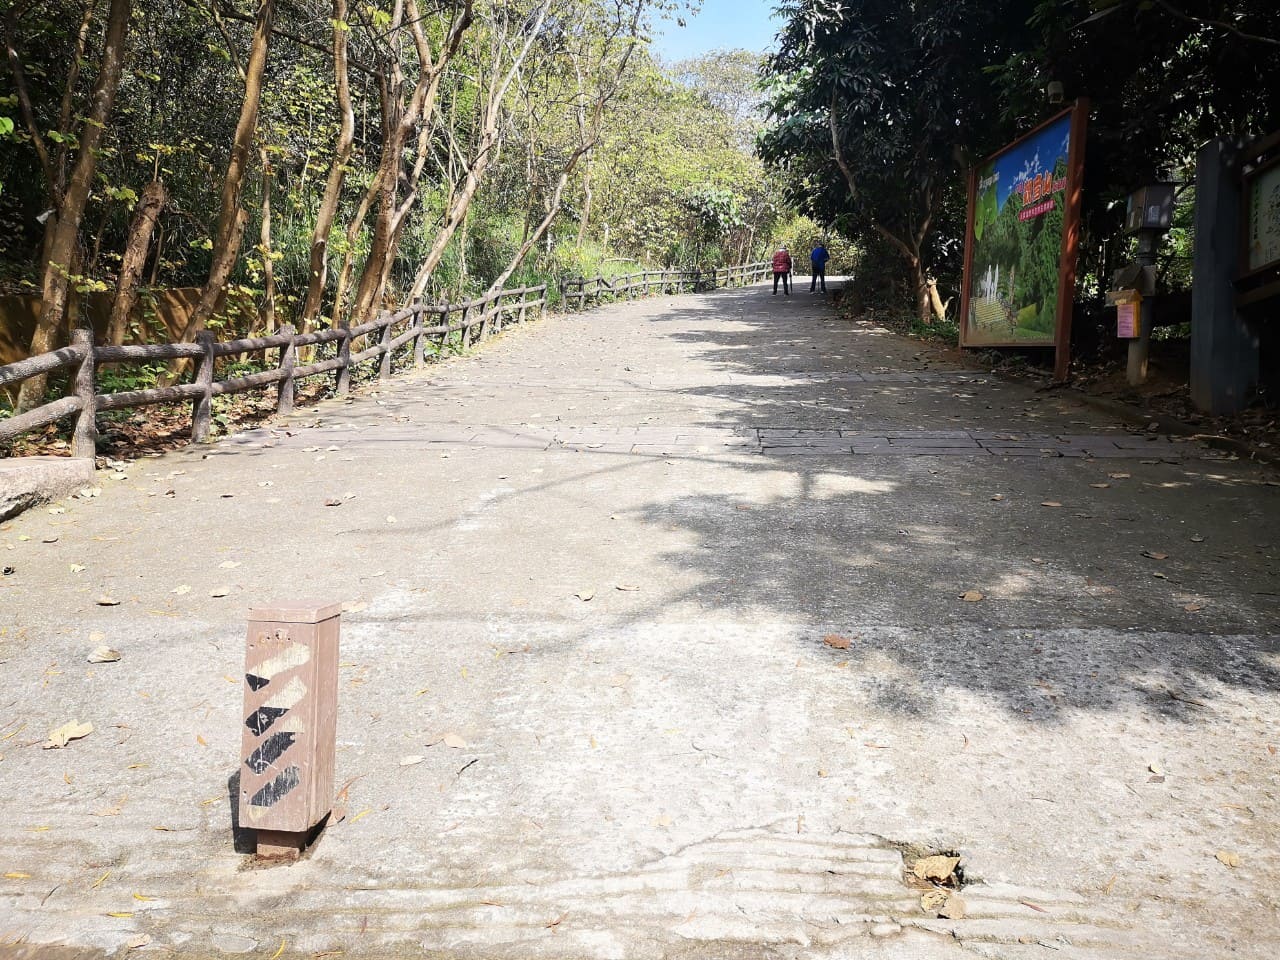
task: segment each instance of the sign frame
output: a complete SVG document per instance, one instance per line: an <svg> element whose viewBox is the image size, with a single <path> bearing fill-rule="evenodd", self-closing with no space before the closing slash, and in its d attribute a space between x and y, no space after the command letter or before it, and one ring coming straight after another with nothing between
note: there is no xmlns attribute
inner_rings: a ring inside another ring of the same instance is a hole
<svg viewBox="0 0 1280 960"><path fill-rule="evenodd" d="M960 310L960 346L970 348L1053 347L1055 351L1054 378L1064 382L1069 375L1071 322L1074 297L1080 226L1080 211L1083 183L1083 171L1089 102L1087 98L1079 98L1072 105L1052 116L970 168L968 175L968 206L966 222L964 265ZM1054 330L1052 336L1033 341L1026 340L970 342L969 309L973 288L974 230L978 189L978 171L1015 149L1066 117L1070 117L1066 180L1063 201L1063 227L1060 248Z"/></svg>

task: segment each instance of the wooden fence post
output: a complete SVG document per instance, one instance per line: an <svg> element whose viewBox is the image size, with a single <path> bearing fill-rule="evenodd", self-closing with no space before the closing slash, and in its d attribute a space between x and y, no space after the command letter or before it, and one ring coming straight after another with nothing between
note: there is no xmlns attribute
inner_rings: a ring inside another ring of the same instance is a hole
<svg viewBox="0 0 1280 960"><path fill-rule="evenodd" d="M384 314L382 319L385 323L381 330L380 344L381 352L379 371L379 380L389 379L391 375L391 353L390 342L392 338L392 322L390 314Z"/></svg>
<svg viewBox="0 0 1280 960"><path fill-rule="evenodd" d="M336 383L336 394L345 396L350 390L351 373L350 366L351 346L350 323L349 319L343 319L338 326L344 332L339 342L338 355L341 362L337 372Z"/></svg>
<svg viewBox="0 0 1280 960"><path fill-rule="evenodd" d="M460 352L465 353L470 349L470 331L467 325L468 323L470 308L470 302L463 305L461 313L461 341Z"/></svg>
<svg viewBox="0 0 1280 960"><path fill-rule="evenodd" d="M215 364L214 346L216 341L213 332L205 330L196 334L196 343L200 345L203 351L195 382L202 392L193 401L192 443L206 442L211 428L213 387Z"/></svg>
<svg viewBox="0 0 1280 960"><path fill-rule="evenodd" d="M439 309L440 319L440 326L444 328L441 334L437 354L437 359L445 355L449 336L448 330L449 322L449 307L447 302L440 305Z"/></svg>
<svg viewBox="0 0 1280 960"><path fill-rule="evenodd" d="M294 411L295 391L294 370L297 362L296 329L290 324L286 323L280 327L279 333L289 335L289 343L281 348L280 359L280 369L284 374L278 385L277 414L290 414Z"/></svg>
<svg viewBox="0 0 1280 960"><path fill-rule="evenodd" d="M421 369L425 364L423 336L422 332L425 325L423 308L421 297L416 297L413 302L413 321L415 333L413 341L413 356L415 369Z"/></svg>
<svg viewBox="0 0 1280 960"><path fill-rule="evenodd" d="M72 452L74 457L95 459L97 438L96 419L97 405L95 385L95 350L92 329L78 327L73 331L72 345L84 348L85 352L77 371L74 382L74 391L81 404L74 432Z"/></svg>

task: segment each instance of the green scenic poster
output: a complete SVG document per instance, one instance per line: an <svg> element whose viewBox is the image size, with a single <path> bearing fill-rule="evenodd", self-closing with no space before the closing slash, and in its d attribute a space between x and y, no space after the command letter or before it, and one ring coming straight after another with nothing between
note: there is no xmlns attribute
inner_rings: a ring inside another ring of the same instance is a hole
<svg viewBox="0 0 1280 960"><path fill-rule="evenodd" d="M1003 151L978 169L972 221L971 256L968 266L969 295L963 340L965 346L1002 345L1055 345L1057 301L1068 188L1068 163L1072 117L1068 114Z"/></svg>

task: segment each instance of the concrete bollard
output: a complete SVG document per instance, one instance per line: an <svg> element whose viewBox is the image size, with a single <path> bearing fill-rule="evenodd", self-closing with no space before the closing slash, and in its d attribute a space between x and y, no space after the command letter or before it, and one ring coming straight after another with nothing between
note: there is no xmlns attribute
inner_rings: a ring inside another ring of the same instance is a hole
<svg viewBox="0 0 1280 960"><path fill-rule="evenodd" d="M239 820L241 827L256 830L258 856L269 858L295 858L305 847L312 831L331 811L334 777L341 603L297 599L264 605L250 610L246 651L242 751L240 771Z"/></svg>

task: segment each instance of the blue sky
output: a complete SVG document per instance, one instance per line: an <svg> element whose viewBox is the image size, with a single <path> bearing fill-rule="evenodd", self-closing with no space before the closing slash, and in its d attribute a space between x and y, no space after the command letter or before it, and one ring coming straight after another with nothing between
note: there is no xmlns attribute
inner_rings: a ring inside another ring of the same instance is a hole
<svg viewBox="0 0 1280 960"><path fill-rule="evenodd" d="M681 28L672 21L662 21L655 31L653 51L665 60L672 61L690 58L713 50L742 48L761 52L769 48L780 25L771 14L776 0L704 0L701 11L696 16L686 17L687 26Z"/></svg>

